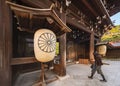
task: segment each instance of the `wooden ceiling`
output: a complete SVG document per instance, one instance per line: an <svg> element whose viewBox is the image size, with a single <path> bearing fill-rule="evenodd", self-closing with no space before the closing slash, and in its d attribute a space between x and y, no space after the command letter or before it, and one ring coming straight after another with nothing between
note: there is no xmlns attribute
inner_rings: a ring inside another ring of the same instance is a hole
<svg viewBox="0 0 120 86"><path fill-rule="evenodd" d="M33 7L38 9L39 8L45 9L50 8L50 7L52 3L56 4L56 1L60 3L56 5L59 7L56 9L60 10L61 5L63 6L63 10L65 10L67 15L66 22L70 24L72 24L83 30L88 33L91 33L93 30L96 35L101 35L107 31L107 30L111 29L112 23L110 19L110 18L109 14L105 8L105 6L103 4L102 0L31 0L33 1L29 0L13 0L14 3L15 1L15 3L30 7ZM40 24L40 21L42 26L43 25L53 28L53 27L57 28L53 23L52 27L47 23L49 22L45 23L43 23L47 21L47 20L48 19L44 18L39 17L38 19L40 20L34 20L39 16L34 16L32 23L33 22L39 22ZM70 5L68 6L66 6L66 1L71 1ZM29 25L30 29L32 26L31 24L31 26ZM38 28L39 28L38 26L34 25L35 26ZM41 18L43 21L43 22L41 22ZM57 11L56 12L57 14ZM59 15L59 12L58 13ZM57 23L56 24L57 26Z"/></svg>
<svg viewBox="0 0 120 86"><path fill-rule="evenodd" d="M107 30L111 29L112 24L113 25L110 19L110 17L102 2L100 1L102 0L91 0L93 1L89 0L71 0L71 3L68 8L70 10L68 15L67 19L70 24L75 23L77 27L78 26L81 27L82 30L81 24L82 25L85 27L83 27L85 31L89 33L90 32L94 31L94 34L95 32L98 36L104 34ZM82 21L81 19L82 17ZM80 23L81 25L79 25ZM70 19L71 18L73 19Z"/></svg>
<svg viewBox="0 0 120 86"><path fill-rule="evenodd" d="M54 10L51 9L53 8L45 9L32 8L24 6L9 2L5 2L9 5L10 5L10 7L13 11L17 20L19 25L18 29L21 31L25 31L33 33L38 29L41 29L46 28L51 30L58 36L66 32L70 32L72 30L67 26L62 22L62 21L57 15Z"/></svg>
<svg viewBox="0 0 120 86"><path fill-rule="evenodd" d="M102 2L100 1L102 0L91 0L93 1L89 0L72 0L72 4L73 4L87 16L91 19L91 20L96 21L96 19L98 16L101 17L105 15L107 16L105 17L107 17L105 21L106 21L106 23L112 24L112 23L110 19L110 17L107 11L104 7Z"/></svg>
<svg viewBox="0 0 120 86"><path fill-rule="evenodd" d="M108 12L110 15L111 16L119 12L120 12L120 0L103 0L105 6L108 11Z"/></svg>

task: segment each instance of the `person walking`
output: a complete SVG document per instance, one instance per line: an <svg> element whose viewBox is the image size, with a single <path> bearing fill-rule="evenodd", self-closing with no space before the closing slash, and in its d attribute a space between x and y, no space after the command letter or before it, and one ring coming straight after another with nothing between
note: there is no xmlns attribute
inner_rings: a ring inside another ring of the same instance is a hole
<svg viewBox="0 0 120 86"><path fill-rule="evenodd" d="M101 59L102 57L103 56L97 53L99 52L96 51L94 53L93 52L95 61L91 66L92 70L91 71L91 76L88 76L88 78L93 79L93 77L97 70L97 73L101 75L102 76L102 80L99 81L107 82L107 80L106 80L104 75L101 69L101 67L103 64Z"/></svg>

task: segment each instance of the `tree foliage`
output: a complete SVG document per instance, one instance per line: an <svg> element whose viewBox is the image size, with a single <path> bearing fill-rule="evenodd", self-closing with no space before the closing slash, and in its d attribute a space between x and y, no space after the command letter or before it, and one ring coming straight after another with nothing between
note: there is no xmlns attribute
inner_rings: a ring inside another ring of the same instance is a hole
<svg viewBox="0 0 120 86"><path fill-rule="evenodd" d="M111 42L116 42L120 40L120 25L119 25L117 26L116 26L104 34L101 39L103 41L110 42L113 41Z"/></svg>

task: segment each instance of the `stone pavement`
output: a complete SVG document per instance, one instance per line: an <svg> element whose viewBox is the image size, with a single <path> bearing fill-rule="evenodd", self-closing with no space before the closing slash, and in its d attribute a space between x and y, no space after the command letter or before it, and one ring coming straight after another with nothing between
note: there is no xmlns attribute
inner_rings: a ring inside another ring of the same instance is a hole
<svg viewBox="0 0 120 86"><path fill-rule="evenodd" d="M104 65L102 66L103 72L107 80L107 82L102 82L98 80L102 79L100 75L96 73L93 78L94 79L90 79L89 80L88 75L90 75L91 71L90 65L80 64L76 64L68 65L67 68L67 75L63 77L59 77L59 79L55 81L48 84L46 85L49 86L120 86L120 61L114 61L106 60L102 60L105 62L111 64L109 65ZM13 86L32 86L39 78L40 71L34 71L36 72L27 73L20 75L18 79L17 78L15 85ZM51 75L55 75L50 73L49 73Z"/></svg>
<svg viewBox="0 0 120 86"><path fill-rule="evenodd" d="M90 70L90 65L80 64L76 64L67 66L67 75L64 77L60 77L60 79L49 84L46 86L120 86L120 61L114 61L102 60L105 62L111 64L109 65L104 65L102 66L103 72L107 80L107 82L102 82L98 80L102 79L100 75L96 73L97 74L95 74L93 79L89 79L88 76L89 74L90 76L91 68Z"/></svg>

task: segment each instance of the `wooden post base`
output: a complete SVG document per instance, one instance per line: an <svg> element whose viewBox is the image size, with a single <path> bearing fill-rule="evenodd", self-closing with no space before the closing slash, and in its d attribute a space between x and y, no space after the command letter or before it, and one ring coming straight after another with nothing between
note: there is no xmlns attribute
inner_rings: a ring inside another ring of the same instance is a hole
<svg viewBox="0 0 120 86"><path fill-rule="evenodd" d="M44 82L39 82L37 83L31 86L46 86L46 83Z"/></svg>
<svg viewBox="0 0 120 86"><path fill-rule="evenodd" d="M40 80L33 85L31 86L48 86L45 84L47 84L54 81L58 79L58 77L57 76L51 79L47 80L44 79L47 79L45 75L44 67L44 63L41 63L41 67L42 71L41 70Z"/></svg>

